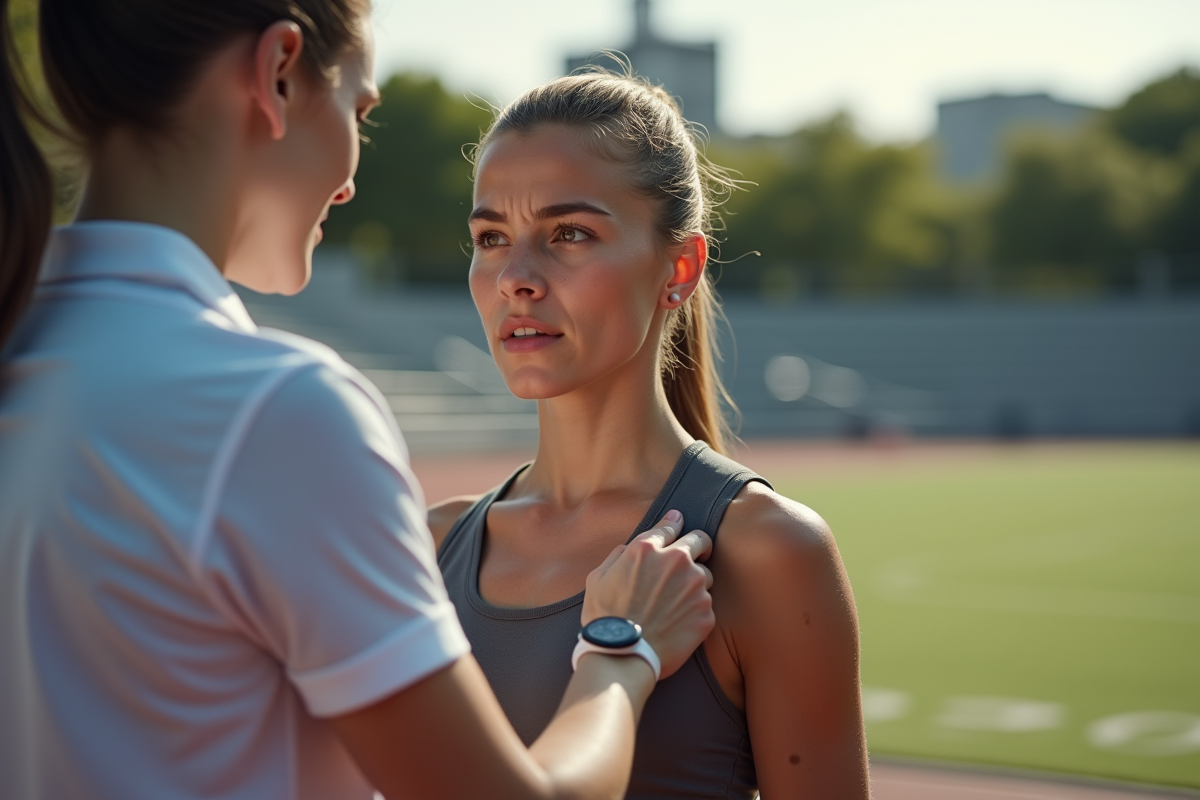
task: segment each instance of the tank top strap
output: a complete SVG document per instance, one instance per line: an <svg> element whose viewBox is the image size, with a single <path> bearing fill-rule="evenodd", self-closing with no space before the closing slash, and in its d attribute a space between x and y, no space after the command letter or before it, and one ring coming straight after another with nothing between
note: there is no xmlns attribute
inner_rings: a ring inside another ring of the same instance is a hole
<svg viewBox="0 0 1200 800"><path fill-rule="evenodd" d="M703 530L715 541L720 523L729 504L747 483L760 482L772 489L768 481L742 465L718 453L701 440L697 440L686 448L667 481L657 500L651 507L630 539L654 526L669 509L680 510L684 518L684 531Z"/></svg>
<svg viewBox="0 0 1200 800"><path fill-rule="evenodd" d="M525 463L519 467L502 483L480 497L457 518L438 549L437 554L439 560L462 547L471 548L472 533L478 535L483 532L486 515L491 505L499 498L504 496L518 476L531 465Z"/></svg>

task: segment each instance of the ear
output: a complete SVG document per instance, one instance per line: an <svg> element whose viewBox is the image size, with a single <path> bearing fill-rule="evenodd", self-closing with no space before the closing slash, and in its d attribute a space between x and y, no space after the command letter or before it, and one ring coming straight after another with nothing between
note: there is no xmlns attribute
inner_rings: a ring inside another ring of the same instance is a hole
<svg viewBox="0 0 1200 800"><path fill-rule="evenodd" d="M272 139L279 140L286 136L289 111L294 104L297 93L297 77L303 46L303 32L294 21L282 20L272 24L259 37L254 51L253 96L256 107L264 115Z"/></svg>
<svg viewBox="0 0 1200 800"><path fill-rule="evenodd" d="M694 234L688 238L676 252L672 277L664 289L660 302L663 307L670 309L679 307L695 290L703 276L707 260L708 248L706 236L700 234ZM678 301L672 297L677 295Z"/></svg>

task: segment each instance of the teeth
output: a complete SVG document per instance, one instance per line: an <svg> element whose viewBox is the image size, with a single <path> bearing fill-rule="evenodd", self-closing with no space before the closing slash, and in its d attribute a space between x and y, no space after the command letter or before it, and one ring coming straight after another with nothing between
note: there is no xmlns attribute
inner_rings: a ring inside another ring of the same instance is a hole
<svg viewBox="0 0 1200 800"><path fill-rule="evenodd" d="M525 327L514 330L513 335L515 337L523 337L537 335L539 332L535 329L531 327Z"/></svg>

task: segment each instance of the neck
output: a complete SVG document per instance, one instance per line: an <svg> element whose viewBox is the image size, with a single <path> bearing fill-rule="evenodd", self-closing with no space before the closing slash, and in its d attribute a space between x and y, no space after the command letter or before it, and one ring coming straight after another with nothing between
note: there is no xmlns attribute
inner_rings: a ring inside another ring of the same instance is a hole
<svg viewBox="0 0 1200 800"><path fill-rule="evenodd" d="M646 366L632 363L624 369L569 394L539 402L539 443L535 463L527 474L524 488L566 508L577 507L589 498L604 493L644 492L648 487L657 488L692 439L674 417L658 377L657 363Z"/></svg>
<svg viewBox="0 0 1200 800"><path fill-rule="evenodd" d="M119 130L110 134L95 150L77 220L123 220L161 225L181 232L198 245L220 269L226 262L234 229L234 216L228 211L236 206L231 197L232 176L235 172L228 150L218 141L151 141L131 131Z"/></svg>

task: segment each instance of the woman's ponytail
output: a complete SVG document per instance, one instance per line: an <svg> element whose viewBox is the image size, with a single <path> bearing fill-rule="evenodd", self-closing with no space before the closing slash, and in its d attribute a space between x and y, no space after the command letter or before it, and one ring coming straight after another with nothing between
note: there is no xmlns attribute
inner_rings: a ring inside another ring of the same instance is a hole
<svg viewBox="0 0 1200 800"><path fill-rule="evenodd" d="M38 113L31 100L24 71L19 61L10 21L8 0L0 0L0 46L4 49L0 62L0 350L8 340L30 301L52 221L54 188L46 160L34 140L24 120L37 117Z"/></svg>
<svg viewBox="0 0 1200 800"><path fill-rule="evenodd" d="M718 369L719 353L716 338L716 319L719 312L715 292L707 272L689 299L671 314L665 334L662 358L664 390L673 413L685 430L693 437L706 441L716 452L725 453L733 436L720 405L723 399L732 411L736 409L723 384Z"/></svg>

